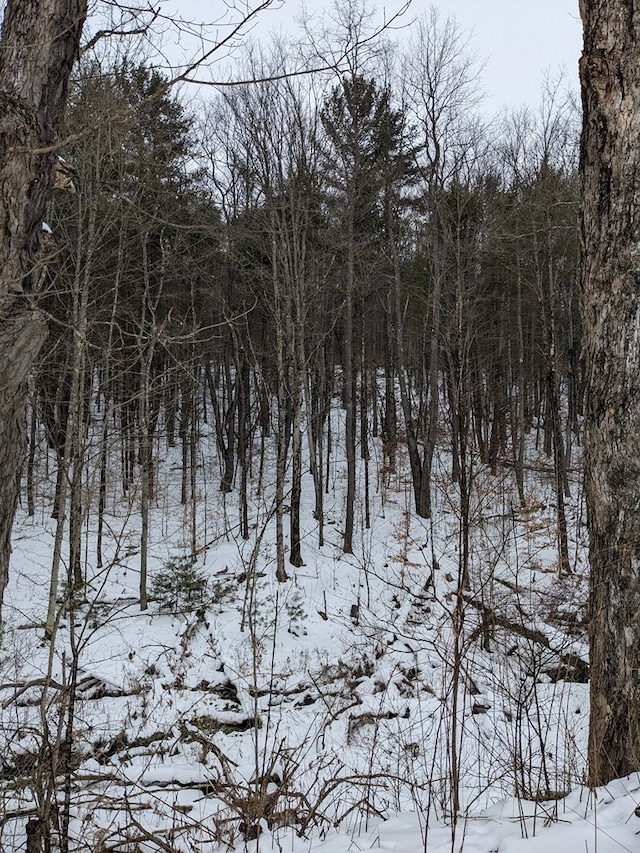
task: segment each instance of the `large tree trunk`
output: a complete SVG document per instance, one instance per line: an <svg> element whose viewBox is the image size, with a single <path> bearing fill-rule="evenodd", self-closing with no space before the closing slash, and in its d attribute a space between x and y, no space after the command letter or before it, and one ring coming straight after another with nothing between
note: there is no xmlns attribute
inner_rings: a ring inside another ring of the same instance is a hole
<svg viewBox="0 0 640 853"><path fill-rule="evenodd" d="M12 317L0 313L0 473L0 567L0 605L8 577L9 558L11 552L10 537L19 491L21 465L26 449L26 416L25 407L28 372L46 336L46 325L37 312L22 310Z"/></svg>
<svg viewBox="0 0 640 853"><path fill-rule="evenodd" d="M586 492L590 541L591 720L589 738L589 780L592 787L640 769L640 461L640 127L640 7L625 0L581 0L584 33L584 50L580 67L584 116L581 155L582 203L580 225L583 251L580 276L583 341L587 380L585 452Z"/></svg>
<svg viewBox="0 0 640 853"><path fill-rule="evenodd" d="M56 155L50 148L55 144L64 114L69 76L75 58L86 13L86 0L9 0L6 6L0 39L0 472L0 605L7 581L10 552L10 535L17 501L20 473L24 450L24 428L28 373L46 336L46 324L33 306L31 292L37 279L37 260L42 222L46 204L53 186Z"/></svg>

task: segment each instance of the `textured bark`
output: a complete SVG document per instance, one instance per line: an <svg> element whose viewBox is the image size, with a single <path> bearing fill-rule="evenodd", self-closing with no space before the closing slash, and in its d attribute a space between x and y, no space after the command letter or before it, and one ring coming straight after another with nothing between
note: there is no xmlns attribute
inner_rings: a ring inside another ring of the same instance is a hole
<svg viewBox="0 0 640 853"><path fill-rule="evenodd" d="M582 255L580 277L583 344L587 379L585 453L586 492L590 539L591 720L589 738L589 780L592 787L640 769L640 511L640 208L640 7L626 0L581 0L584 33L584 50L580 66L583 106L583 131L581 151L582 206L580 220Z"/></svg>
<svg viewBox="0 0 640 853"><path fill-rule="evenodd" d="M46 336L46 326L38 313L21 311L14 318L0 317L0 473L0 578L0 603L8 578L11 529L18 499L21 464L26 452L26 425L25 406L28 372Z"/></svg>
<svg viewBox="0 0 640 853"><path fill-rule="evenodd" d="M57 158L56 152L34 153L55 144L64 113L69 75L77 52L83 22L86 15L86 3L81 0L10 0L5 10L0 47L0 237L0 296L11 289L21 292L31 286L38 250L45 207L54 183Z"/></svg>
<svg viewBox="0 0 640 853"><path fill-rule="evenodd" d="M15 512L24 447L24 428L28 373L46 335L44 322L33 305L31 293L37 280L37 258L45 207L54 183L57 154L49 148L55 144L63 118L69 77L77 51L86 12L86 0L9 0L5 10L0 39L0 472L0 605L8 574L11 529Z"/></svg>

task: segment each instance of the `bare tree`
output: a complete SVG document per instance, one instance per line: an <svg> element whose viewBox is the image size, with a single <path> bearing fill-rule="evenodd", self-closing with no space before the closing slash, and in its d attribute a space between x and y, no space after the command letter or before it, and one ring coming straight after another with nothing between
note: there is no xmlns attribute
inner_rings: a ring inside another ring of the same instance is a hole
<svg viewBox="0 0 640 853"><path fill-rule="evenodd" d="M581 0L585 47L580 63L583 109L580 234L583 246L580 275L583 348L586 365L585 485L590 539L590 565L591 716L589 738L589 783L595 786L640 769L640 580L640 459L638 441L640 430L640 287L640 8L623 0Z"/></svg>
<svg viewBox="0 0 640 853"><path fill-rule="evenodd" d="M55 148L64 116L69 76L77 53L87 8L85 0L10 0L5 9L0 41L0 253L0 468L3 472L0 484L0 603L8 580L11 530L17 502L19 480L26 436L24 428L28 373L46 336L46 326L33 301L34 286L36 281L41 230L46 205L53 186L56 158Z"/></svg>
<svg viewBox="0 0 640 853"><path fill-rule="evenodd" d="M476 84L480 69L469 47L468 39L458 26L454 18L441 19L434 7L428 15L418 20L404 62L403 77L411 116L419 130L420 150L417 165L427 222L426 235L428 266L425 270L431 282L431 303L425 315L430 343L427 381L429 398L425 425L414 425L404 361L404 344L398 340L401 400L404 411L414 487L416 513L425 518L431 516L431 475L436 443L439 402L439 382L442 330L442 306L447 275L446 256L451 249L452 228L442 204L443 193L458 174L479 131L472 112L478 100ZM421 456L418 447L421 437L424 448Z"/></svg>
<svg viewBox="0 0 640 853"><path fill-rule="evenodd" d="M38 257L45 209L53 186L71 71L80 51L80 43L87 12L87 0L7 0L0 38L0 258L0 467L3 473L0 489L0 606L8 578L11 530L16 508L26 435L24 430L28 375L48 332L35 298L39 276ZM273 1L266 0L243 7L241 15L235 6L227 7L226 33L222 38L202 39L206 47L195 50L193 56L149 96L150 102L162 97L170 87L184 80L207 83L205 70L226 50L230 50L242 39L246 26ZM145 35L155 20L193 33L193 22L165 20L157 8L113 5L107 13L107 23L92 34L85 51L102 39ZM283 71L279 76L309 73L306 67ZM234 81L224 80L215 85L234 85Z"/></svg>

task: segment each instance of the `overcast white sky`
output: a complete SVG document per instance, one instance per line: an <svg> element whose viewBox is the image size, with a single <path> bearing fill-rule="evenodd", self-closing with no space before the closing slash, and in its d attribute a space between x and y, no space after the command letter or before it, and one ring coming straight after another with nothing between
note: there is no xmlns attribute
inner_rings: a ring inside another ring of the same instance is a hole
<svg viewBox="0 0 640 853"><path fill-rule="evenodd" d="M518 106L524 103L532 106L538 104L545 71L549 71L553 77L564 67L569 82L578 90L578 61L582 47L582 30L577 0L440 0L435 4L444 15L453 14L463 28L474 32L473 45L480 56L488 58L484 76L485 86L491 94L491 107L498 108L503 105ZM414 11L428 7L430 3L414 1L411 6Z"/></svg>
<svg viewBox="0 0 640 853"><path fill-rule="evenodd" d="M517 107L526 104L534 108L539 103L545 72L555 77L564 69L568 83L578 91L577 65L581 49L582 33L577 0L436 0L413 0L405 17L407 21L435 6L443 18L453 14L462 30L471 34L471 47L486 64L483 81L487 96L484 107L489 113L497 112L502 106ZM302 0L284 0L281 6L263 12L251 33L252 38L267 37L270 30L296 31L294 22L301 12ZM213 19L222 7L222 0L174 0L161 3L167 13L177 3L177 12L194 20ZM402 5L402 0L370 0L371 4L388 18ZM313 13L332 5L332 0L305 0L305 7ZM254 0L238 0L237 5L230 0L227 7L241 10L243 2L253 4Z"/></svg>

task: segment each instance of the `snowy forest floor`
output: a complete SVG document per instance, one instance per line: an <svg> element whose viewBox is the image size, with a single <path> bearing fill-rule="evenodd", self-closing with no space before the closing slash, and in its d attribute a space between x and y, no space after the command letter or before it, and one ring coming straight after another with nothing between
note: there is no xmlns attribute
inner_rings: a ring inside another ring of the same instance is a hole
<svg viewBox="0 0 640 853"><path fill-rule="evenodd" d="M221 494L214 441L202 438L196 504L180 505L180 455L158 458L149 547L150 604L142 613L137 602L140 567L139 494L111 490L104 567L96 568L96 514L86 513L83 536L86 595L70 610L61 587L57 630L50 642L44 635L56 522L49 517L56 473L41 471L36 515L18 514L0 660L0 850L25 850L27 821L46 812L57 833L62 825L71 850L166 851L246 850L339 853L370 849L517 853L524 851L607 853L638 848L640 781L633 776L592 793L583 787L588 721L587 570L581 482L574 471L567 506L572 574L559 578L554 485L548 461L531 450L526 476L527 506L520 508L511 469L494 476L473 461L469 530L460 523L458 486L450 480L450 460L444 452L435 462L433 519L420 519L413 511L410 476L401 446L396 473L384 472L382 458L370 459L370 527L365 526L365 507L358 502L354 555L341 553L346 481L342 447L334 446L326 500L325 545L318 546L310 477L303 482L303 567L287 567L289 582L277 583L272 482L250 500L251 538L239 538L237 494ZM465 542L469 553L469 585L459 582Z"/></svg>

